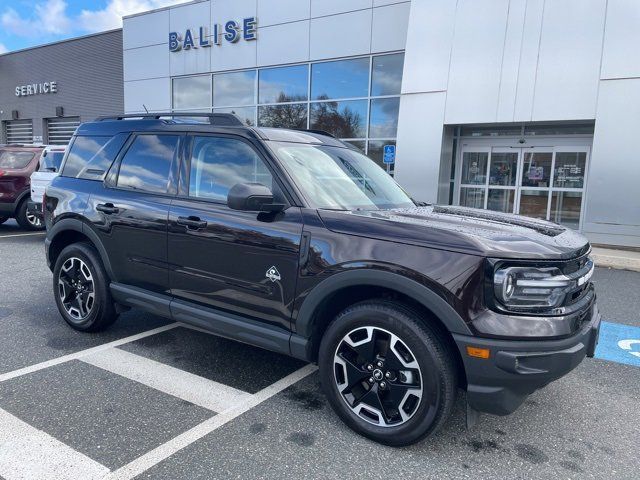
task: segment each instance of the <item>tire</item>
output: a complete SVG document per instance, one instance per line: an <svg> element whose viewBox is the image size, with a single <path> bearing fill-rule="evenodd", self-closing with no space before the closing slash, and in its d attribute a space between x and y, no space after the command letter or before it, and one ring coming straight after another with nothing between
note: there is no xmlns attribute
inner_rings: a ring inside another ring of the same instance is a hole
<svg viewBox="0 0 640 480"><path fill-rule="evenodd" d="M34 215L28 213L27 208L27 201L25 198L20 204L17 209L15 218L18 223L23 229L31 231L37 231L44 230L45 226L44 222Z"/></svg>
<svg viewBox="0 0 640 480"><path fill-rule="evenodd" d="M6 222L9 218L7 217L0 216L0 225Z"/></svg>
<svg viewBox="0 0 640 480"><path fill-rule="evenodd" d="M340 313L327 328L320 345L319 360L321 384L330 404L336 413L348 426L361 435L388 446L404 446L417 442L435 432L443 425L450 415L454 405L457 389L457 375L455 360L449 346L433 328L421 321L416 313L401 304L388 301L366 301L352 306Z"/></svg>
<svg viewBox="0 0 640 480"><path fill-rule="evenodd" d="M104 269L101 259L93 246L87 243L76 243L65 247L57 258L53 272L53 288L56 304L61 315L68 324L76 330L86 332L97 332L105 329L117 319L117 315L109 287L110 281Z"/></svg>

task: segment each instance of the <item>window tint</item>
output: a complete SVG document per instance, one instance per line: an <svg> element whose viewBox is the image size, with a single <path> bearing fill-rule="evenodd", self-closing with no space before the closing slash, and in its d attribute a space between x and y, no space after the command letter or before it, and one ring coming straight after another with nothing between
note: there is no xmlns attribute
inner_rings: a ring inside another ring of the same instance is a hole
<svg viewBox="0 0 640 480"><path fill-rule="evenodd" d="M312 65L311 93L312 99L321 100L327 99L342 98L364 97L368 96L369 84L369 66L370 62L369 58L357 58L359 59L344 60L329 62L318 63Z"/></svg>
<svg viewBox="0 0 640 480"><path fill-rule="evenodd" d="M173 104L173 109L184 109L210 107L211 91L211 78L209 74L201 76L178 78L174 79L172 88Z"/></svg>
<svg viewBox="0 0 640 480"><path fill-rule="evenodd" d="M117 183L118 187L133 188L155 193L166 193L168 189L171 167L177 152L180 137L176 135L139 135L134 141L124 156L120 166Z"/></svg>
<svg viewBox="0 0 640 480"><path fill-rule="evenodd" d="M64 151L49 151L45 152L45 156L43 156L41 160L40 171L59 171L64 155Z"/></svg>
<svg viewBox="0 0 640 480"><path fill-rule="evenodd" d="M307 91L308 89L308 65L298 65L298 66L264 69L259 71L259 103L275 103L305 101L308 99Z"/></svg>
<svg viewBox="0 0 640 480"><path fill-rule="evenodd" d="M25 168L34 157L35 153L28 152L12 151L7 150L3 151L0 151L0 168L13 169L20 169Z"/></svg>
<svg viewBox="0 0 640 480"><path fill-rule="evenodd" d="M235 139L211 137L195 137L193 144L191 163L189 195L193 197L211 199L226 202L228 191L235 185L239 183L260 183L273 189L273 181L270 173L258 155L250 146L243 142Z"/></svg>
<svg viewBox="0 0 640 480"><path fill-rule="evenodd" d="M102 180L128 136L128 134L119 134L113 137L107 136L76 136L72 143L62 171L62 176L83 178L93 180Z"/></svg>
<svg viewBox="0 0 640 480"><path fill-rule="evenodd" d="M255 105L255 86L256 70L248 71L220 74L214 75L213 86L213 107Z"/></svg>
<svg viewBox="0 0 640 480"><path fill-rule="evenodd" d="M377 96L396 95L400 94L401 88L403 70L404 54L393 54L373 57L372 72L372 87L371 96Z"/></svg>

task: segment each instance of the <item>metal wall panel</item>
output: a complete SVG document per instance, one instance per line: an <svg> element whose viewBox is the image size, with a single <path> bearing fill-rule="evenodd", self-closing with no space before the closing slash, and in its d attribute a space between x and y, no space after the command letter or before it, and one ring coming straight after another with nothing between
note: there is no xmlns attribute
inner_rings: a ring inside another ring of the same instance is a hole
<svg viewBox="0 0 640 480"><path fill-rule="evenodd" d="M122 58L122 29L98 34L92 35L0 55L0 120L12 120L12 111L17 110L20 119L31 119L33 123L33 135L44 137L45 119L57 117L56 107L63 107L65 117L80 117L81 121L90 120L98 116L122 113L124 109ZM24 96L16 96L16 86L52 81L57 82L57 93L46 93Z"/></svg>

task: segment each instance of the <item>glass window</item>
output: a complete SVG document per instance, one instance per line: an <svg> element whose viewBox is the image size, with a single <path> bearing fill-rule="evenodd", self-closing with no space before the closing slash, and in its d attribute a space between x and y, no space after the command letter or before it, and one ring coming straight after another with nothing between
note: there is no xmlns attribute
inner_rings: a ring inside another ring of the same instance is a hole
<svg viewBox="0 0 640 480"><path fill-rule="evenodd" d="M41 159L41 163L39 171L59 172L62 162L65 153L64 150L46 151L42 154L44 155Z"/></svg>
<svg viewBox="0 0 640 480"><path fill-rule="evenodd" d="M339 138L364 138L366 134L367 100L359 100L357 101L327 102L315 103L311 104L311 111L310 128L328 132Z"/></svg>
<svg viewBox="0 0 640 480"><path fill-rule="evenodd" d="M17 151L5 150L0 152L0 168L11 169L20 169L25 168L34 157L36 153L21 151Z"/></svg>
<svg viewBox="0 0 640 480"><path fill-rule="evenodd" d="M471 184L484 185L486 181L486 177L488 157L488 152L463 152L462 177L461 184Z"/></svg>
<svg viewBox="0 0 640 480"><path fill-rule="evenodd" d="M255 115L256 116L256 107L228 107L226 108L217 108L213 109L214 113L232 113L238 116L245 125L252 126L256 125Z"/></svg>
<svg viewBox="0 0 640 480"><path fill-rule="evenodd" d="M411 207L415 205L410 198L394 180L364 155L347 148L316 145L270 142L281 163L291 176L311 205L318 208L353 210L357 209L374 210L381 209Z"/></svg>
<svg viewBox="0 0 640 480"><path fill-rule="evenodd" d="M389 98L375 99L371 100L369 136L372 138L384 138L395 137L397 133L397 128L399 112L399 106L400 100L397 96L396 98Z"/></svg>
<svg viewBox="0 0 640 480"><path fill-rule="evenodd" d="M489 177L489 185L515 186L516 178L518 158L518 152L492 152L491 159Z"/></svg>
<svg viewBox="0 0 640 480"><path fill-rule="evenodd" d="M256 152L247 144L242 141L228 138L208 137L195 137L192 150L189 195L194 197L210 199L226 202L229 189L239 183L260 183L273 189L273 181L270 173Z"/></svg>
<svg viewBox="0 0 640 480"><path fill-rule="evenodd" d="M219 74L214 75L213 80L213 105L217 107L220 106L238 106L253 105L256 103L255 90L256 70Z"/></svg>
<svg viewBox="0 0 640 480"><path fill-rule="evenodd" d="M177 155L180 136L174 135L139 135L135 139L121 161L117 183L118 187L128 188L156 193L167 193L172 163Z"/></svg>
<svg viewBox="0 0 640 480"><path fill-rule="evenodd" d="M360 152L364 154L366 150L366 141L364 140L350 140L346 142L345 142L357 148Z"/></svg>
<svg viewBox="0 0 640 480"><path fill-rule="evenodd" d="M394 54L392 55L385 55L373 57L372 64L372 79L371 96L399 95L401 92L401 87L403 70L404 54Z"/></svg>
<svg viewBox="0 0 640 480"><path fill-rule="evenodd" d="M520 194L520 201L519 214L527 216L542 219L546 219L547 213L548 191L522 190Z"/></svg>
<svg viewBox="0 0 640 480"><path fill-rule="evenodd" d="M173 108L177 110L210 107L211 103L211 79L210 75L202 75L202 76L175 78L172 83L172 102Z"/></svg>
<svg viewBox="0 0 640 480"><path fill-rule="evenodd" d="M272 103L295 102L304 101L308 100L308 65L297 65L297 66L263 69L259 71L259 98L258 103Z"/></svg>
<svg viewBox="0 0 640 480"><path fill-rule="evenodd" d="M579 229L582 195L582 193L578 192L565 192L559 191L557 192L553 192L551 202L551 221L555 222L574 229Z"/></svg>
<svg viewBox="0 0 640 480"><path fill-rule="evenodd" d="M460 190L460 205L463 206L475 208L484 208L485 188L468 188L462 187Z"/></svg>
<svg viewBox="0 0 640 480"><path fill-rule="evenodd" d="M258 110L258 124L262 127L307 129L308 103L296 103L294 104L289 104L266 106L260 106Z"/></svg>
<svg viewBox="0 0 640 480"><path fill-rule="evenodd" d="M384 154L384 145L396 145L396 140L376 140L374 141L368 141L368 156L375 162L384 169L387 170L387 164L384 164L383 160ZM391 164L389 169L392 171L394 166L395 165Z"/></svg>
<svg viewBox="0 0 640 480"><path fill-rule="evenodd" d="M368 96L369 86L369 58L359 58L357 59L343 60L328 62L316 63L312 65L311 94L312 99L321 100L329 99L363 97Z"/></svg>
<svg viewBox="0 0 640 480"><path fill-rule="evenodd" d="M586 152L556 152L553 186L557 188L583 188L586 162Z"/></svg>
<svg viewBox="0 0 640 480"><path fill-rule="evenodd" d="M488 189L487 209L500 212L513 213L515 190L511 189Z"/></svg>
<svg viewBox="0 0 640 480"><path fill-rule="evenodd" d="M128 134L120 134L113 137L105 136L78 136L73 140L62 171L62 176L73 177L95 180L103 180L107 172L124 143L128 137Z"/></svg>
<svg viewBox="0 0 640 480"><path fill-rule="evenodd" d="M522 186L529 187L547 188L550 184L550 176L552 160L552 152L525 152L524 157L522 176Z"/></svg>

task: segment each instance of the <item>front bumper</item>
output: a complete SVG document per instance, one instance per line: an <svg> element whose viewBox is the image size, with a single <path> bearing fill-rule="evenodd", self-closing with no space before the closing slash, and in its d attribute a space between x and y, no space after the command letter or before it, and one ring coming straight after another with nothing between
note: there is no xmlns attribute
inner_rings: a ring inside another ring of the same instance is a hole
<svg viewBox="0 0 640 480"><path fill-rule="evenodd" d="M587 356L593 357L598 340L601 316L594 302L591 308L591 319L582 326L578 333L568 338L556 340L506 340L483 338L454 334L454 339L463 359L467 380L467 402L474 410L500 415L507 415L516 410L530 394L571 371ZM467 356L466 346L490 349L490 359L483 359Z"/></svg>

